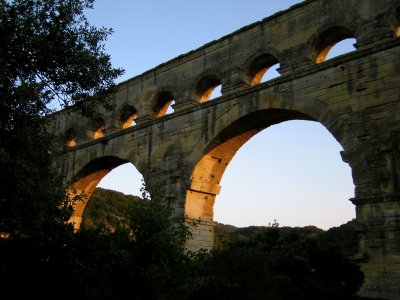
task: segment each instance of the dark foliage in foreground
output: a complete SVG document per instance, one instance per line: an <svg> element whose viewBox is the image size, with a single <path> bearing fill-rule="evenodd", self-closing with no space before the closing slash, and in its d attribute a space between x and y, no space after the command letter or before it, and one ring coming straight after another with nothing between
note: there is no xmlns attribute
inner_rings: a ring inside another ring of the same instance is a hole
<svg viewBox="0 0 400 300"><path fill-rule="evenodd" d="M93 298L106 296L111 299L122 299L124 294L134 291L133 299L317 299L356 299L355 294L362 283L363 276L357 265L333 248L323 248L316 237L305 235L298 230L291 230L287 228L272 227L264 228L245 240L230 240L224 246L209 253L205 252L183 254L180 244L188 233L182 228L177 231L168 226L166 231L162 229L166 220L160 222L160 216L165 212L157 211L158 219L153 219L152 214L139 214L146 225L140 228L134 225L140 238L132 240L128 230L120 228L113 232L105 232L98 229L88 229L79 233L77 241L80 247L77 255L83 270L79 271L80 276L75 285L75 293L82 295L83 290L87 291Z"/></svg>
<svg viewBox="0 0 400 300"><path fill-rule="evenodd" d="M286 227L280 228L276 222L268 227L255 227L239 228L229 225L217 224L216 232L219 242L218 247L210 253L203 253L188 255L179 261L184 265L174 262L174 289L169 293L165 292L164 297L168 299L167 295L172 294L172 299L199 299L205 297L213 299L294 299L330 299L352 299L362 283L363 277L357 264L351 260L357 249L357 235L354 229L354 220L346 224L325 231L313 226L292 228ZM99 203L106 203L102 197L111 198L120 201L134 201L131 195L124 198L120 193L101 189L96 191L98 204L92 206L99 215L105 214L108 206L119 206L109 203L103 205ZM111 214L121 215L124 213L115 211ZM120 203L120 208L128 205Z"/></svg>
<svg viewBox="0 0 400 300"><path fill-rule="evenodd" d="M317 238L305 235L298 230L292 230L287 228L269 227L261 230L247 239L238 239L230 241L222 248L212 252L210 256L205 256L199 260L199 268L197 272L203 276L203 286L196 294L194 299L200 299L206 297L216 299L352 299L363 281L363 276L357 265L337 251L321 247Z"/></svg>
<svg viewBox="0 0 400 300"><path fill-rule="evenodd" d="M12 1L0 0L0 183L0 234L22 238L45 239L52 231L54 227L59 228L69 219L71 212L71 199L66 199L65 184L62 177L54 167L52 159L53 136L49 132L49 115L55 111L51 108L55 103L62 108L73 108L87 116L102 107L110 107L110 96L114 90L113 80L121 74L122 70L112 68L109 55L105 53L103 43L111 31L105 28L98 29L89 25L83 14L84 10L92 7L92 0L65 0L61 1L33 0L16 0Z"/></svg>
<svg viewBox="0 0 400 300"><path fill-rule="evenodd" d="M126 210L124 220L129 222L111 228L105 223L98 225L94 223L81 229L77 234L55 240L48 239L47 243L39 246L29 240L1 239L2 266L2 293L8 298L27 298L59 295L84 299L125 299L127 294L132 299L241 299L356 299L355 294L362 283L363 276L356 264L330 244L327 248L324 234L314 228L280 228L276 225L262 228L240 229L241 234L231 237L217 249L210 252L184 253L182 246L190 235L185 225L171 217L171 209L157 201L137 200L127 196L127 203L118 205ZM107 208L120 194L103 190L101 194L112 196L105 202ZM42 246L49 248L44 254ZM340 236L340 228L334 231ZM247 237L242 231L250 233Z"/></svg>
<svg viewBox="0 0 400 300"><path fill-rule="evenodd" d="M0 289L2 299L40 297L49 296L57 298L70 290L70 281L76 269L73 231L71 225L67 223L71 215L73 199L68 198L65 193L66 183L53 164L52 155L53 137L49 132L49 115L55 111L51 107L55 102L61 108L73 107L87 117L101 107L110 107L109 99L114 87L113 81L123 70L111 68L110 58L104 51L103 43L111 31L104 28L98 29L89 25L83 14L84 10L92 7L92 0L62 0L58 1L36 0L0 0L0 183Z"/></svg>

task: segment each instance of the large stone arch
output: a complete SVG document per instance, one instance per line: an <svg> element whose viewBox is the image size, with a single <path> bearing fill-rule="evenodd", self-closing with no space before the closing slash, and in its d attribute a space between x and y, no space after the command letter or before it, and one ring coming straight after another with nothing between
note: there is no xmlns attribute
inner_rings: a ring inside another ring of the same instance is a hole
<svg viewBox="0 0 400 300"><path fill-rule="evenodd" d="M114 169L125 163L132 163L131 161L115 156L102 156L92 160L81 168L72 178L69 190L71 197L77 196L77 200L74 206L74 211L69 221L74 225L75 230L79 229L82 219L83 212L93 192L101 180Z"/></svg>
<svg viewBox="0 0 400 300"><path fill-rule="evenodd" d="M213 206L220 189L219 184L226 168L240 147L260 131L272 125L291 120L309 120L321 123L341 145L344 150L341 156L346 157L346 153L356 152L360 155L346 159L352 170L353 181L355 186L355 195L363 194L363 184L369 180L369 170L366 164L366 160L361 149L362 145L349 126L342 121L339 117L324 104L318 101L303 97L297 97L290 94L259 94L259 99L247 99L239 110L233 119L231 111L214 117L215 128L210 128L210 134L202 147L196 147L193 152L190 161L195 162L192 167L192 172L188 184L185 203L185 216L187 220L205 223L206 232L210 230L207 226L212 226L213 218ZM198 231L200 241L206 233ZM211 248L213 243L207 245L207 241L203 243L205 248ZM194 246L198 247L199 243L194 236ZM257 101L257 105L250 104L255 100Z"/></svg>

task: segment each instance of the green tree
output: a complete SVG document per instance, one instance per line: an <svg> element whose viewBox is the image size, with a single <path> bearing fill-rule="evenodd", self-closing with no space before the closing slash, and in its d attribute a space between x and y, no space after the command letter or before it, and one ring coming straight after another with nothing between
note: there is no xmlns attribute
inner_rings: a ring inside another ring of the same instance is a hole
<svg viewBox="0 0 400 300"><path fill-rule="evenodd" d="M192 286L190 299L302 299L306 300L315 299L356 299L355 295L363 281L363 275L358 266L334 249L325 249L319 246L317 239L298 230L286 228L279 228L274 224L244 238L234 239L226 243L222 248L213 250L210 255L197 255L194 263L192 279L197 283Z"/></svg>
<svg viewBox="0 0 400 300"><path fill-rule="evenodd" d="M115 91L113 81L123 70L111 68L110 58L104 51L103 43L112 30L104 28L98 29L89 25L83 14L84 9L92 8L93 0L59 0L52 1L42 0L18 0L12 1L0 0L0 170L0 234L32 234L47 226L46 222L51 221L63 222L69 217L70 209L64 195L61 176L52 168L50 151L53 139L46 130L46 116L54 112L50 107L56 102L60 108L73 107L88 116L101 105L110 107L109 95Z"/></svg>
<svg viewBox="0 0 400 300"><path fill-rule="evenodd" d="M84 10L92 8L93 1L87 0L0 0L0 183L0 276L1 290L4 297L42 295L53 287L59 287L65 283L63 279L69 272L72 264L69 260L72 240L72 228L66 223L71 213L71 199L66 199L63 178L53 167L51 159L51 149L53 137L46 131L48 116L55 111L50 108L56 104L61 108L74 108L87 117L100 106L110 107L109 95L114 92L114 79L121 74L123 70L111 68L110 57L105 53L103 43L112 30L104 28L97 29L89 24L83 14Z"/></svg>
<svg viewBox="0 0 400 300"><path fill-rule="evenodd" d="M345 256L353 259L358 252L358 247L359 235L355 228L356 222L357 221L354 219L350 221L337 227L333 227L323 233L319 235L318 240L319 245L324 249L337 251L341 253Z"/></svg>
<svg viewBox="0 0 400 300"><path fill-rule="evenodd" d="M83 213L82 218L81 228L86 228L103 226L112 230L120 226L129 226L129 213L133 204L141 200L140 197L131 195L126 195L120 192L105 189L97 187L91 195L90 200L87 204Z"/></svg>
<svg viewBox="0 0 400 300"><path fill-rule="evenodd" d="M128 206L129 226L122 225L111 230L105 226L81 228L74 241L74 271L76 275L71 279L72 287L68 292L70 296L79 295L83 299L126 299L126 295L133 299L186 299L188 293L192 262L183 250L184 245L190 234L187 226L181 221L175 219L173 207L161 201L162 196L161 185L156 183L150 183L150 185L143 185L142 193L143 199L134 201ZM104 198L103 202L116 200L112 193L103 193L103 197L111 196L110 200Z"/></svg>

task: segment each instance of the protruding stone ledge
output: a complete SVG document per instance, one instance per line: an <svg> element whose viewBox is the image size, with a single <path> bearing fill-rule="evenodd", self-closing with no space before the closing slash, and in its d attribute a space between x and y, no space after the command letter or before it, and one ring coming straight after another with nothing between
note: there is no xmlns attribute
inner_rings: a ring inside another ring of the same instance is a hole
<svg viewBox="0 0 400 300"><path fill-rule="evenodd" d="M396 202L400 201L400 193L393 193L391 194L385 194L373 195L366 197L356 197L348 199L355 205L372 204L373 204L389 202Z"/></svg>

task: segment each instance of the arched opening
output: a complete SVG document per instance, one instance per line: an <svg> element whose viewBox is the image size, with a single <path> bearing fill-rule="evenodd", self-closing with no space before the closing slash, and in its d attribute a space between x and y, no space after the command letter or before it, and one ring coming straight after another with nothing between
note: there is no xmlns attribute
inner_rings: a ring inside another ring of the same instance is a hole
<svg viewBox="0 0 400 300"><path fill-rule="evenodd" d="M137 112L135 108L134 107L130 105L125 105L121 111L120 116L120 117L117 122L117 128L121 128L123 129L128 128L134 125L135 123L134 121L137 116Z"/></svg>
<svg viewBox="0 0 400 300"><path fill-rule="evenodd" d="M313 225L325 230L331 227L340 225L355 218L355 207L348 199L354 197L354 187L352 180L350 167L341 160L340 153L343 149L328 131L319 123L311 121L288 121L270 127L257 134L241 147L227 167L221 182L221 191L216 200L214 207L214 220L221 223L242 227L251 225L264 226L276 220L283 226L304 226Z"/></svg>
<svg viewBox="0 0 400 300"><path fill-rule="evenodd" d="M222 85L220 84L215 87L214 88L211 93L208 99L209 100L213 100L221 96L222 96Z"/></svg>
<svg viewBox="0 0 400 300"><path fill-rule="evenodd" d="M115 190L117 189L112 187L118 185L118 190L124 193L134 193L137 195L138 182L141 186L140 174L130 162L113 156L108 156L96 159L89 163L81 169L75 177L74 182L71 186L69 192L71 196L80 195L81 199L75 204L73 216L71 217L70 222L74 223L75 230L79 229L81 223L84 210L93 192L97 186ZM109 178L105 177L113 170L117 170Z"/></svg>
<svg viewBox="0 0 400 300"><path fill-rule="evenodd" d="M194 95L194 99L199 102L201 103L215 98L220 96L221 94L221 82L216 76L212 75L208 75L200 80L196 86Z"/></svg>
<svg viewBox="0 0 400 300"><path fill-rule="evenodd" d="M280 65L281 64L277 63L268 68L262 77L260 83L266 82L273 79L280 77L280 74L278 70L280 69Z"/></svg>
<svg viewBox="0 0 400 300"><path fill-rule="evenodd" d="M329 60L336 57L357 50L354 46L355 42L356 44L356 39L354 38L349 38L341 41L337 43L331 47L326 55L325 60Z"/></svg>
<svg viewBox="0 0 400 300"><path fill-rule="evenodd" d="M189 220L197 220L205 223L214 221L214 203L221 190L221 181L225 171L240 148L258 133L264 130L267 134L274 126L289 123L285 121L301 120L305 123L314 123L315 119L298 111L286 109L267 109L253 112L235 121L220 132L208 145L194 169L191 178L191 185L186 194L185 211L185 217ZM292 187L291 182L285 180L285 173L296 173L297 169L293 169L284 161L278 170L268 166L259 171L258 175L248 175L250 179L256 176L264 180L259 184L264 196L268 198L267 188L270 183L268 176L276 176L283 168L283 174L279 175L283 182L279 185L283 194ZM274 156L282 153L269 153L269 148L273 149L273 145L268 144L257 151L262 151L264 155L275 160ZM267 214L264 217L264 225L279 217ZM339 164L346 165L341 160L340 155L341 145L336 150L336 159ZM274 201L283 201L285 200L266 198L264 205L273 205ZM286 152L290 155L296 151L293 145L287 145ZM237 193L242 183L237 183L231 188ZM240 219L249 218L252 223L252 216L246 216L242 209ZM282 214L297 210L289 205ZM298 196L297 200L306 208L308 204L301 201L302 197ZM348 206L348 200L353 194L341 200ZM239 172L238 177L240 181L246 174ZM324 152L313 154L322 156L322 162L325 158ZM314 150L317 140L310 140ZM257 162L253 162L253 172L256 172ZM351 177L348 183L354 192ZM299 174L296 180L301 181L303 175ZM246 199L240 198L239 200L248 205ZM311 193L315 193L315 188L310 187ZM326 134L331 139L335 140L331 134ZM251 187L243 187L246 198L246 189ZM330 133L322 126L326 133ZM326 167L326 163L319 167ZM277 137L282 140L282 135ZM350 172L348 166L346 172ZM304 194L302 198L308 198ZM325 198L319 201L327 201ZM210 243L204 246L209 247ZM289 223L284 225L294 225Z"/></svg>
<svg viewBox="0 0 400 300"><path fill-rule="evenodd" d="M155 108L156 116L160 117L164 115L169 114L174 112L172 105L176 102L174 102L174 98L173 93L165 91L167 92L163 92L159 93L156 104Z"/></svg>
<svg viewBox="0 0 400 300"><path fill-rule="evenodd" d="M279 67L279 62L277 58L269 54L265 54L260 56L259 56L253 60L250 64L248 69L246 73L246 78L250 85L254 85L270 80L281 75L276 71Z"/></svg>
<svg viewBox="0 0 400 300"><path fill-rule="evenodd" d="M99 226L105 227L112 231L121 226L129 226L130 214L130 208L132 203L141 199L141 192L143 176L138 171L131 163L125 163L115 168L103 177L91 195L91 201L88 202L82 216L82 228L89 228Z"/></svg>
<svg viewBox="0 0 400 300"><path fill-rule="evenodd" d="M165 113L166 115L174 113L174 110L175 100L173 100L168 107L166 113Z"/></svg>
<svg viewBox="0 0 400 300"><path fill-rule="evenodd" d="M105 124L104 120L101 118L95 118L93 119L92 119L90 127L91 127L90 130L89 134L91 138L96 139L100 138L104 136Z"/></svg>
<svg viewBox="0 0 400 300"><path fill-rule="evenodd" d="M354 45L356 41L354 37L354 33L350 30L346 28L342 27L334 27L323 32L319 37L316 43L312 54L314 58L313 59L317 64L321 63L327 60L332 58L355 50Z"/></svg>
<svg viewBox="0 0 400 300"><path fill-rule="evenodd" d="M73 147L77 145L77 135L76 131L72 128L70 128L66 131L65 136L67 142L67 146L69 147Z"/></svg>
<svg viewBox="0 0 400 300"><path fill-rule="evenodd" d="M144 180L142 175L135 167L132 163L125 163L113 169L99 182L98 187L115 190L123 193L127 195L131 195L140 196L141 193L140 190L142 187L142 180Z"/></svg>

